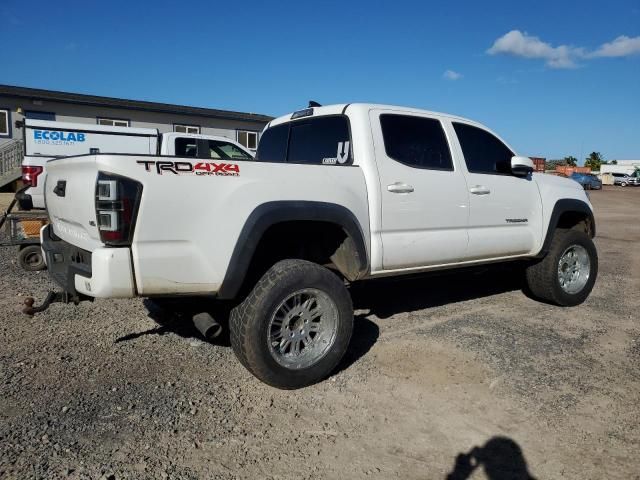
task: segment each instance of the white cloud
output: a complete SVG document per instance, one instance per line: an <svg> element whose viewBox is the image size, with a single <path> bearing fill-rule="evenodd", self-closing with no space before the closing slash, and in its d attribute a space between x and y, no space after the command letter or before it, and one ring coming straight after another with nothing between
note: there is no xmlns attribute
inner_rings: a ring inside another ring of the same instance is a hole
<svg viewBox="0 0 640 480"><path fill-rule="evenodd" d="M618 37L611 42L605 43L589 55L592 57L622 57L636 54L640 54L640 36L632 38L623 35Z"/></svg>
<svg viewBox="0 0 640 480"><path fill-rule="evenodd" d="M463 75L459 73L452 70L446 70L443 74L443 78L447 80L455 81L460 79L464 76Z"/></svg>
<svg viewBox="0 0 640 480"><path fill-rule="evenodd" d="M621 57L640 54L640 36L632 38L623 35L618 37L611 42L603 44L594 51L589 51L584 48L567 45L554 46L524 32L513 30L497 39L487 53L491 55L497 55L501 54L533 59L540 59L545 61L546 65L552 68L574 68L578 66L577 61L601 57Z"/></svg>
<svg viewBox="0 0 640 480"><path fill-rule="evenodd" d="M574 58L581 55L581 50L565 45L554 47L548 43L542 41L537 37L529 35L518 30L512 30L495 41L493 45L487 52L492 55L503 54L536 59L544 59L549 67L556 68L576 68L576 64Z"/></svg>

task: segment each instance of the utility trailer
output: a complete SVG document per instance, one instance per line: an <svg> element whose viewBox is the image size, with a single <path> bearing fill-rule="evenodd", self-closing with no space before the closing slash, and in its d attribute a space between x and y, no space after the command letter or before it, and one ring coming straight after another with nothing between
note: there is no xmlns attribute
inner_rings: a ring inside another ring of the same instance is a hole
<svg viewBox="0 0 640 480"><path fill-rule="evenodd" d="M35 271L42 270L46 267L40 244L40 231L43 226L50 223L46 212L40 210L12 212L18 200L14 198L7 209L0 217L0 232L4 232L0 239L0 247L16 246L20 247L18 258L19 263L22 268L28 271Z"/></svg>

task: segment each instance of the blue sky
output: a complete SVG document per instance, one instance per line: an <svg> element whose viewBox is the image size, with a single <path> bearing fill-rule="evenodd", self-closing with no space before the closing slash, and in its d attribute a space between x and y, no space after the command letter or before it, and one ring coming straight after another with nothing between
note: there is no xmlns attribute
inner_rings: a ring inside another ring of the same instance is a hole
<svg viewBox="0 0 640 480"><path fill-rule="evenodd" d="M333 1L229 2L132 2L0 0L1 42L0 83L59 90L278 115L303 107L310 98L324 104L361 101L405 105L462 115L487 124L523 154L559 158L566 155L584 156L596 149L607 159L640 158L640 1L484 2Z"/></svg>

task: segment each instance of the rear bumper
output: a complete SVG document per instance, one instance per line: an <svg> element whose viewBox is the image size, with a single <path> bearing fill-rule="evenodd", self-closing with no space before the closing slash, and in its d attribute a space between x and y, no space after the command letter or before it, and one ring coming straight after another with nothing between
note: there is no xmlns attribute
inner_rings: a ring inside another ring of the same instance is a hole
<svg viewBox="0 0 640 480"><path fill-rule="evenodd" d="M99 298L126 298L135 296L135 290L132 267L130 248L97 248L92 252L80 249L55 236L52 230L52 225L47 225L41 229L41 242L43 252L50 276L59 285L67 292L75 296L79 294Z"/></svg>

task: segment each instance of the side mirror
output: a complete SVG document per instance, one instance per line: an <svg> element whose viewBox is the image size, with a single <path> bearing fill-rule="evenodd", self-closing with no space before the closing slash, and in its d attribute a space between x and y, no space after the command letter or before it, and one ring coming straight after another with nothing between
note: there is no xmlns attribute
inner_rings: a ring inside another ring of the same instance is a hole
<svg viewBox="0 0 640 480"><path fill-rule="evenodd" d="M534 163L530 158L522 156L513 156L511 160L511 170L514 175L523 177L528 175L534 171Z"/></svg>

